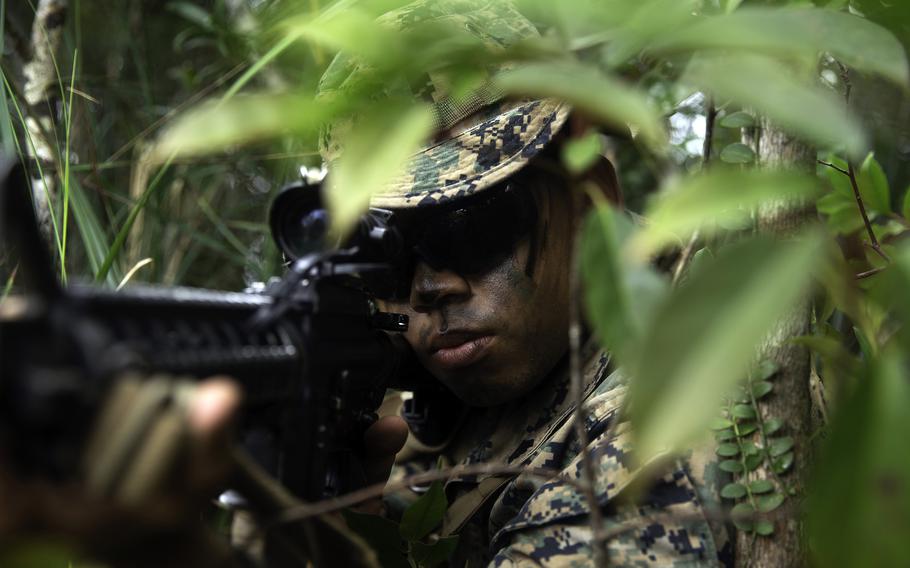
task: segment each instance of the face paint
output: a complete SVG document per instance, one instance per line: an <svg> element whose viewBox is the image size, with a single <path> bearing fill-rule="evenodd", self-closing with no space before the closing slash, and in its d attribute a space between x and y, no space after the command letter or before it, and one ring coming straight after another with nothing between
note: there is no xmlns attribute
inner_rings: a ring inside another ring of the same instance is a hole
<svg viewBox="0 0 910 568"><path fill-rule="evenodd" d="M499 404L516 398L531 390L553 369L568 348L568 275L571 247L571 209L565 199L546 199L547 209L545 222L538 225L547 231L534 241L529 237L523 239L510 254L481 274L461 274L453 270L433 268L425 262L416 263L409 302L394 302L389 308L409 314L412 326L405 335L422 364L457 395L469 404L483 406Z"/></svg>

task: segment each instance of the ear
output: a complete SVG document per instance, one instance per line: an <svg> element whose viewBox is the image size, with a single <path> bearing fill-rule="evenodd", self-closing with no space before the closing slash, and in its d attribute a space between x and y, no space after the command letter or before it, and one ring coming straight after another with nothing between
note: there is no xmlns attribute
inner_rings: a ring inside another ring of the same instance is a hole
<svg viewBox="0 0 910 568"><path fill-rule="evenodd" d="M595 162L580 176L580 181L591 184L598 189L606 200L618 208L624 208L624 200L620 184L614 167L608 158L603 155L599 155ZM574 112L569 116L568 131L569 136L578 137L594 129L608 135L581 113Z"/></svg>
<svg viewBox="0 0 910 568"><path fill-rule="evenodd" d="M624 201L622 191L615 169L609 159L604 156L599 156L594 164L582 175L581 180L591 184L600 191L603 196L612 204L618 208L624 208Z"/></svg>

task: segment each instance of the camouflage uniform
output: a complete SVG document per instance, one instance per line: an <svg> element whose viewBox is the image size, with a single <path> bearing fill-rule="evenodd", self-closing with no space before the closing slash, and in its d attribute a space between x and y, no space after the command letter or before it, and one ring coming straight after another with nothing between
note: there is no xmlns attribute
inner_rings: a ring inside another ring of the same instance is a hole
<svg viewBox="0 0 910 568"><path fill-rule="evenodd" d="M580 490L565 480L583 480L580 445L574 434L572 418L575 406L571 399L567 369L559 368L534 393L503 407L473 410L456 436L441 453L454 464L517 464L559 471L552 479L526 474L515 476L481 475L451 479L445 487L451 504L442 532L462 535L451 566L586 566L592 564L592 532L588 515L588 502ZM720 481L716 461L702 452L677 461L633 504L620 502L614 498L637 478L629 453L629 431L626 422L615 423L626 388L619 373L610 369L607 355L595 350L584 369L588 448L596 474L596 493L607 530L625 529L607 542L610 566L722 566L731 564L726 528L705 519L704 510L718 510L717 487ZM399 465L399 476L436 461L436 455Z"/></svg>
<svg viewBox="0 0 910 568"><path fill-rule="evenodd" d="M568 371L559 367L530 395L502 407L472 410L450 443L396 467L393 478L434 466L440 454L451 464L513 464L558 471L556 477L483 475L451 479L445 488L451 505L441 532L461 535L459 548L449 565L460 567L530 565L557 566L590 565L593 554L587 500L568 480L582 480L581 447L574 435ZM608 530L624 529L608 541L610 566L719 566L728 554L724 526L711 526L702 512L718 508L715 461L694 456L678 461L632 506L615 497L639 477L629 456L629 433L626 423L616 423L625 389L619 374L610 370L607 355L592 347L585 370L588 450L597 474L596 493ZM372 206L398 210L438 206L493 187L519 171L552 140L569 116L569 106L557 100L503 99L490 84L457 101L446 94L446 81L429 72L426 84L411 94L430 104L436 113L437 138L412 157L404 171L370 200ZM426 24L454 26L474 34L493 52L539 33L507 0L420 0L381 17L380 21L399 30ZM349 57L338 56L320 82L320 90L326 98L357 85L369 68ZM356 121L354 116L325 127L320 148L329 167L339 156Z"/></svg>

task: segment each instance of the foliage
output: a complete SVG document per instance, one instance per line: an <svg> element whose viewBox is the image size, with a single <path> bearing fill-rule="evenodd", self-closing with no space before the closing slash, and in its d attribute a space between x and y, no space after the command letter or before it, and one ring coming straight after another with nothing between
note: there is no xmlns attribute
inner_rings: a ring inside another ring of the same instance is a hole
<svg viewBox="0 0 910 568"><path fill-rule="evenodd" d="M275 273L278 259L266 240L263 210L280 182L295 178L297 166L318 164L316 139L323 124L357 119L327 198L342 232L431 131L425 108L389 87L431 70L458 91L466 94L490 73L489 64L506 64L509 70L494 77L497 86L514 95L562 97L601 125L633 134L630 142L585 132L566 145L563 158L570 171L581 174L599 152L611 151L646 220L639 224L601 203L585 222L581 250L587 319L631 375L629 412L637 438L637 460L648 463L684 451L714 424L723 468L737 476L724 490L743 528L770 535L767 519L753 515L777 510L790 494L785 475L797 465L785 421L756 412L756 401L777 396L773 374L755 363L755 346L811 291L816 291L812 334L798 340L813 351L813 364L832 402L830 435L822 436L809 499L809 537L814 557L822 566L895 565L905 564L910 465L901 443L907 438L907 363L910 274L910 201L906 163L883 151L883 137L854 96L848 109L843 94L858 85L893 89L905 103L908 84L907 33L906 8L871 0L796 1L684 0L521 0L518 5L548 33L509 48L492 50L461 31L441 24L400 34L375 23L375 16L402 3L391 0L312 2L169 2L167 12L154 16L138 3L75 3L65 54L60 56L57 168L42 175L60 177L65 191L52 197L61 272L116 284L146 257L153 260L132 278L230 288ZM436 489L396 527L349 515L351 525L383 536L379 555L401 556L408 549L416 562L431 566L450 543L424 541L439 519ZM762 116L819 148L818 174L763 169L751 143ZM820 223L778 240L755 235L755 210L780 203L817 208ZM5 64L1 143L25 153L25 113L12 65ZM370 67L365 80L329 97L316 97L317 80L338 52ZM651 261L690 244L696 249L676 288ZM718 110L713 146L703 156L701 145L709 105ZM105 46L89 40L87 26L112 30ZM743 474L769 462L775 478L747 479ZM82 243L63 237L71 224ZM12 287L12 265L1 279ZM745 438L760 431L760 446Z"/></svg>
<svg viewBox="0 0 910 568"><path fill-rule="evenodd" d="M439 537L431 534L441 523L447 507L447 503L442 482L436 481L404 511L401 522L397 523L382 516L364 514L349 510L344 512L345 519L350 527L367 541L376 551L382 567L401 567L416 566L422 568L430 568L443 563L453 553L458 540L458 536Z"/></svg>

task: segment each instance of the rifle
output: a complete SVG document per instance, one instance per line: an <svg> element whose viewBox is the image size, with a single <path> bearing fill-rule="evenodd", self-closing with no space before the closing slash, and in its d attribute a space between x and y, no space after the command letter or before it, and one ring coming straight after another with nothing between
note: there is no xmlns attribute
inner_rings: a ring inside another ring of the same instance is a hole
<svg viewBox="0 0 910 568"><path fill-rule="evenodd" d="M7 250L18 251L18 281L28 295L8 298L0 312L0 443L21 473L65 480L80 470L91 434L101 420L98 415L112 389L126 376L167 376L197 379L226 374L239 382L245 395L239 428L240 440L254 460L298 499L315 502L357 488L363 477L358 458L363 432L376 418L375 413L388 387L411 388L402 378L415 373L391 335L407 330L407 316L380 311L362 276L387 276L366 280L389 283L405 252L392 212L374 209L365 214L353 236L336 250L313 245L325 234L325 215L318 207L318 188L298 185L281 193L271 209L272 236L291 262L284 277L242 293L186 288L131 286L119 292L83 285L61 286L39 231L24 169L8 162L0 167L0 226ZM248 481L238 487L247 499L261 498L264 491ZM127 464L123 461L110 465L108 477L114 478ZM177 395L165 388L158 405ZM126 435L124 453L132 451Z"/></svg>

